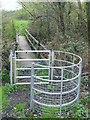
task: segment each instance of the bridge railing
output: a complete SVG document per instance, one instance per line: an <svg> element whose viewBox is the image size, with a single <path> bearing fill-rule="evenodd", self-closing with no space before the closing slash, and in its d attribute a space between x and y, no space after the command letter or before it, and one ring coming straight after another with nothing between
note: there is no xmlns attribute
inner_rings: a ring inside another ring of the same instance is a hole
<svg viewBox="0 0 90 120"><path fill-rule="evenodd" d="M45 45L44 45L37 40L37 39L33 37L31 33L29 33L29 32L26 28L25 32L26 30L25 36L30 45L31 49L34 50L48 50ZM45 58L46 55L44 54L38 54L38 56L42 57L40 58Z"/></svg>

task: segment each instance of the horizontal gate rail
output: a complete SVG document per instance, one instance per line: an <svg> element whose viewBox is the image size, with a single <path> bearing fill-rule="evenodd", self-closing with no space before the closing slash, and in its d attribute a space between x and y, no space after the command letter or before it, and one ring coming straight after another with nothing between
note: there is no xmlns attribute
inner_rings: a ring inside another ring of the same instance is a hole
<svg viewBox="0 0 90 120"><path fill-rule="evenodd" d="M46 52L50 52L50 50L21 50L23 51L18 50L14 52L18 53L22 52L20 53L25 52L29 52L33 53L40 52L38 53L43 52L41 53L45 52L48 53Z"/></svg>
<svg viewBox="0 0 90 120"><path fill-rule="evenodd" d="M16 68L16 70L31 70L31 68ZM35 68L35 70L39 70L46 69L50 69L48 68Z"/></svg>
<svg viewBox="0 0 90 120"><path fill-rule="evenodd" d="M48 61L50 59L16 59L16 61Z"/></svg>
<svg viewBox="0 0 90 120"><path fill-rule="evenodd" d="M14 84L23 85L28 84L32 84L30 83L31 77L31 63L30 66L26 66L26 63L28 62L32 63L30 62L36 62L34 63L39 62L45 62L45 64L48 63L46 64L50 66L50 61L51 51L49 50L22 50L24 51L19 50L17 51L15 51L14 60ZM31 58L20 58L19 60L18 56L18 53L22 55L24 53L47 53L47 54L46 58L40 58L42 59L38 58L33 58L35 59ZM48 70L48 75L44 77L49 78L50 70L49 68L44 68L36 67L35 70ZM20 67L19 65L18 67L19 63L21 63ZM25 66L23 66L24 64L25 62ZM40 76L38 77L42 77L44 76ZM25 71L25 75L24 73Z"/></svg>

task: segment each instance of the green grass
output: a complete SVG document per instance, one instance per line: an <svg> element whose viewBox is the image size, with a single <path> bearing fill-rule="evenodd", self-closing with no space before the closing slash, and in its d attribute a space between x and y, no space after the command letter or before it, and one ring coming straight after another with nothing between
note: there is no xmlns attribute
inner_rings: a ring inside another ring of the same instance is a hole
<svg viewBox="0 0 90 120"><path fill-rule="evenodd" d="M9 104L9 100L7 99L8 95L6 92L6 88L4 87L2 87L1 86L0 91L2 94L2 108L0 109L6 110L6 109Z"/></svg>
<svg viewBox="0 0 90 120"><path fill-rule="evenodd" d="M0 113L2 110L2 87L0 87Z"/></svg>
<svg viewBox="0 0 90 120"><path fill-rule="evenodd" d="M14 107L14 113L16 117L17 115L17 118L25 118L25 109L26 103L24 102L22 103L16 104Z"/></svg>
<svg viewBox="0 0 90 120"><path fill-rule="evenodd" d="M42 107L42 113L43 111L42 118L58 118L59 117L58 114L60 110L59 109L59 108L46 107Z"/></svg>
<svg viewBox="0 0 90 120"><path fill-rule="evenodd" d="M26 105L25 101L24 103L20 103L16 105L15 104L15 108L19 111L23 111Z"/></svg>
<svg viewBox="0 0 90 120"><path fill-rule="evenodd" d="M21 35L24 35L25 34L25 30L27 25L29 22L24 20L15 20L14 22L15 28L18 32L19 31L20 36Z"/></svg>

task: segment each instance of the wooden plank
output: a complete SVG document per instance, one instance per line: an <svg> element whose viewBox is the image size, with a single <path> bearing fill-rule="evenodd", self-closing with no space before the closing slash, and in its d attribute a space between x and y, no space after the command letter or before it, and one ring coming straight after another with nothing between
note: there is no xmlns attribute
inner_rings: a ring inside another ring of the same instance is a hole
<svg viewBox="0 0 90 120"><path fill-rule="evenodd" d="M37 50L31 41L28 37L29 36L25 35L26 37L26 38L34 49L35 50Z"/></svg>
<svg viewBox="0 0 90 120"><path fill-rule="evenodd" d="M26 32L38 45L39 42L29 33L27 29L26 28Z"/></svg>
<svg viewBox="0 0 90 120"><path fill-rule="evenodd" d="M47 46L45 46L41 43L39 44L39 41L34 38L28 31L26 28L26 33L38 44L41 46L39 47L41 47L45 50L49 50L45 47ZM27 35L26 34L26 36L27 36ZM29 41L29 38L28 39Z"/></svg>

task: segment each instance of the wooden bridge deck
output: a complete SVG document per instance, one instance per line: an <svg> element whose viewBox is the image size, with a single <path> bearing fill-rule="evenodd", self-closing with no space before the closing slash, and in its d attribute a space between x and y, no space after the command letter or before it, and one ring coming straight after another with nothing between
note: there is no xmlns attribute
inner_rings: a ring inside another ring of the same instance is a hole
<svg viewBox="0 0 90 120"><path fill-rule="evenodd" d="M31 50L30 46L25 38L25 36L19 36L18 43L18 50ZM19 54L19 57L23 59L31 59L29 58L33 59L35 57L33 53L26 53L26 52L22 54ZM23 62L23 65L27 67L31 67L31 63L33 62L25 62L27 61Z"/></svg>

